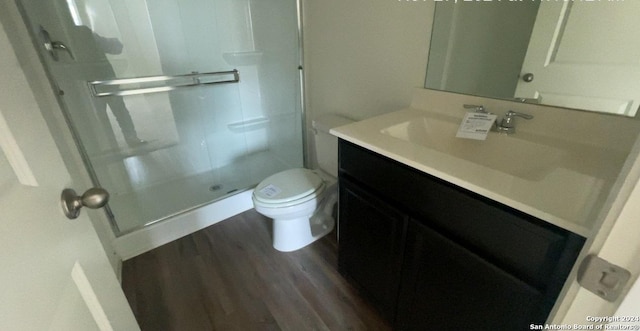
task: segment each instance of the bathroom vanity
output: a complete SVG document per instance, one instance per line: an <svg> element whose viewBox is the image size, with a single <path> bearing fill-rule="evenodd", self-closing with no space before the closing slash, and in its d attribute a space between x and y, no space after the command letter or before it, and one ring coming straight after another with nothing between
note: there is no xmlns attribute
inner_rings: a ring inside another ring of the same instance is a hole
<svg viewBox="0 0 640 331"><path fill-rule="evenodd" d="M451 184L341 139L339 147L340 165L339 268L398 330L434 329L525 330L532 323L543 325L584 242L583 237Z"/></svg>
<svg viewBox="0 0 640 331"><path fill-rule="evenodd" d="M427 90L418 90L411 107L331 130L339 139L339 269L397 330L446 329L500 330L528 330L531 324L545 324L565 284L574 281L569 277L586 240L593 230L623 164L637 130L635 122L608 118L604 122L599 114L578 113L521 104L507 104L469 96L453 96L453 101ZM465 112L463 104L482 104L486 101L489 110L501 115L510 109L534 115L534 119L520 122L514 135L492 133L483 141L455 138L456 131ZM582 124L570 132L563 130L577 121Z"/></svg>

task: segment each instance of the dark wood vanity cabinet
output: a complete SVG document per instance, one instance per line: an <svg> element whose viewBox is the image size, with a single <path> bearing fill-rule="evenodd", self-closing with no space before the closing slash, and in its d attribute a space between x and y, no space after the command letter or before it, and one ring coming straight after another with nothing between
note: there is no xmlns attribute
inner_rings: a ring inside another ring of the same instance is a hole
<svg viewBox="0 0 640 331"><path fill-rule="evenodd" d="M339 206L339 270L382 314L398 330L529 330L529 325L544 323L584 243L584 238L506 206L340 139L339 150L340 201Z"/></svg>

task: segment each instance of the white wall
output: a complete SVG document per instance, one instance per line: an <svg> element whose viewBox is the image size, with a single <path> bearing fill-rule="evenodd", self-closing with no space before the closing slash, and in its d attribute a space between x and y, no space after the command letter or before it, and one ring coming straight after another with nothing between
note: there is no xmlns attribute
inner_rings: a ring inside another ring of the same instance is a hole
<svg viewBox="0 0 640 331"><path fill-rule="evenodd" d="M435 1L413 2L378 0L303 0L305 73L307 124L309 128L311 119L323 113L338 113L358 120L406 107L410 104L413 88L424 86L428 47ZM314 143L311 136L308 144ZM312 153L313 149L310 145L308 151Z"/></svg>

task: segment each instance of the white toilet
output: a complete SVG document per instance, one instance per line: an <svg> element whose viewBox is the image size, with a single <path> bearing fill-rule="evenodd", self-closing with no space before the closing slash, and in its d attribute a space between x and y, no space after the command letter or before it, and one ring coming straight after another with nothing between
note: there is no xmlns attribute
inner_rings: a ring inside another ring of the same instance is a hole
<svg viewBox="0 0 640 331"><path fill-rule="evenodd" d="M352 120L333 114L326 114L313 121L316 155L319 169L311 170L302 168L290 169L273 175L260 182L253 192L253 201L256 211L263 215L273 219L273 247L280 251L287 252L296 250L308 245L332 231L335 225L335 221L333 217L333 208L338 199L337 180L337 138L328 133L331 128L351 123Z"/></svg>

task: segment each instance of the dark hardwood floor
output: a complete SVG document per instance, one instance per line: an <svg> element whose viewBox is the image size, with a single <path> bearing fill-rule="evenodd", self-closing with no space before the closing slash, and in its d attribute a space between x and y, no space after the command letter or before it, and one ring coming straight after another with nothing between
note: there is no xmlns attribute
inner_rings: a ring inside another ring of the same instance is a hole
<svg viewBox="0 0 640 331"><path fill-rule="evenodd" d="M276 251L271 245L270 227L271 221L251 210L127 261L123 264L123 288L142 330L183 330L187 331L214 330L390 330L389 326L378 315L337 272L337 251L335 234L331 234L309 246L295 252L285 253Z"/></svg>

